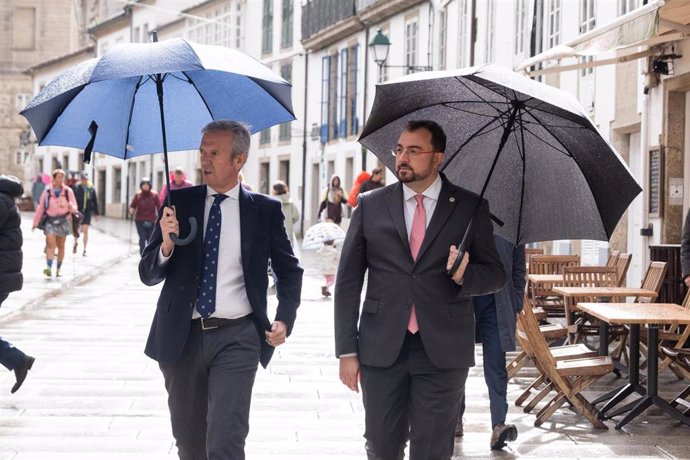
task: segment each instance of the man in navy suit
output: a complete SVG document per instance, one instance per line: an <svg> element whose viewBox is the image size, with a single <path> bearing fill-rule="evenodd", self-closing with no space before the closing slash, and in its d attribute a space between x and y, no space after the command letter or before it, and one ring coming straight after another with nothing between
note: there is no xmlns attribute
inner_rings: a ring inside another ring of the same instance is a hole
<svg viewBox="0 0 690 460"><path fill-rule="evenodd" d="M303 271L294 255L285 228L280 202L263 195L249 192L239 185L238 174L246 162L250 143L249 133L243 125L229 120L213 121L204 128L200 148L200 162L205 185L170 191L173 207L163 209L159 224L143 253L139 268L141 280L148 286L164 281L146 348L146 354L157 361L164 376L173 431L181 460L221 459L225 460L244 459L244 445L247 434L251 394L258 363L266 367L276 346L282 345L291 332L300 300ZM267 318L267 271L269 257L275 274L278 305L274 322ZM191 245L174 246L170 233L186 235L189 231L188 217L194 217L205 225Z"/></svg>
<svg viewBox="0 0 690 460"><path fill-rule="evenodd" d="M417 460L450 460L454 444L454 430L469 366L474 366L474 314L471 297L493 292L505 284L504 270L493 239L488 204L476 195L449 182L438 170L444 159L446 137L441 127L433 121L419 120L408 123L393 148L399 182L360 195L343 245L335 290L335 333L336 355L340 360L340 380L350 389L358 391L361 382L365 412L365 446L369 460L395 460L402 459L406 442L410 440L410 458ZM479 209L460 267L452 278L446 273L458 256L454 243L463 235L477 205ZM367 289L360 313L361 292L367 271Z"/></svg>

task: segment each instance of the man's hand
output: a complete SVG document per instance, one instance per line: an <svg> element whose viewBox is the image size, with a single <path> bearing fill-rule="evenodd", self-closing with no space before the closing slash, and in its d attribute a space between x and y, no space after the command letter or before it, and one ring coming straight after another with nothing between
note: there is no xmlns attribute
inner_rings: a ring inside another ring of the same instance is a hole
<svg viewBox="0 0 690 460"><path fill-rule="evenodd" d="M357 356L352 356L348 357L340 357L339 371L340 379L343 384L353 391L359 393L360 366L359 361Z"/></svg>
<svg viewBox="0 0 690 460"><path fill-rule="evenodd" d="M286 338L287 330L286 324L282 321L274 321L271 327L271 331L265 331L266 343L275 348L276 347L286 342Z"/></svg>
<svg viewBox="0 0 690 460"><path fill-rule="evenodd" d="M456 272L452 278L455 283L461 284L464 277L464 273L469 262L469 253L465 251L462 261ZM455 245L450 246L449 256L447 264L446 271L450 271L454 263L458 256L459 251Z"/></svg>
<svg viewBox="0 0 690 460"><path fill-rule="evenodd" d="M159 222L163 239L163 242L161 248L163 256L167 257L171 254L174 247L174 243L170 237L171 233L179 234L179 224L176 218L176 211L174 205L172 208L166 207L164 208L162 217Z"/></svg>

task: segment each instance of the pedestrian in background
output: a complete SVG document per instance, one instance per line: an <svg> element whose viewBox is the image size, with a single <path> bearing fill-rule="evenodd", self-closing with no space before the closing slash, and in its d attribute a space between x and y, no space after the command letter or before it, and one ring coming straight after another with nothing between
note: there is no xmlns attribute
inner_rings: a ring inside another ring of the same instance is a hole
<svg viewBox="0 0 690 460"><path fill-rule="evenodd" d="M284 219L279 202L261 194L247 191L239 183L238 174L247 159L250 147L250 135L244 124L221 119L204 126L199 152L205 185L176 191L176 208L166 207L150 243L145 250L139 265L139 273L143 283L150 286L164 281L146 348L146 354L157 361L164 376L172 427L180 458L186 460L244 460L245 439L249 431L249 412L254 381L259 362L266 368L276 347L284 343L293 326L300 300L303 271L294 255L283 224ZM203 224L194 244L175 246L169 234L179 232L179 222L187 222L190 215L197 215ZM278 280L276 314L272 324L267 315L267 268L269 255Z"/></svg>
<svg viewBox="0 0 690 460"><path fill-rule="evenodd" d="M38 228L44 215L46 216L43 227L46 243L45 247L46 261L46 268L42 271L47 278L52 276L53 259L57 256L57 265L55 274L56 278L61 276L61 269L65 254L65 244L67 235L71 234L71 215L78 210L73 190L64 184L65 172L61 168L53 171L51 185L45 189L40 198L38 208L34 217L32 231Z"/></svg>
<svg viewBox="0 0 690 460"><path fill-rule="evenodd" d="M681 265L682 277L687 288L690 288L690 210L688 210L682 230L681 245Z"/></svg>
<svg viewBox="0 0 690 460"><path fill-rule="evenodd" d="M357 198L360 192L361 185L367 181L370 178L370 174L366 171L361 171L358 175L348 195L348 205L352 208L357 207Z"/></svg>
<svg viewBox="0 0 690 460"><path fill-rule="evenodd" d="M377 167L372 170L370 178L363 183L360 187L359 193L365 193L371 190L375 190L384 186L383 181L383 170Z"/></svg>
<svg viewBox="0 0 690 460"><path fill-rule="evenodd" d="M41 195L45 189L46 185L43 181L41 174L37 174L33 183L32 184L32 189L31 191L32 197L35 207L37 207L40 200Z"/></svg>
<svg viewBox="0 0 690 460"><path fill-rule="evenodd" d="M289 195L289 190L287 185L284 181L278 180L272 186L272 193L281 203L283 214L285 217L285 227L291 243L294 248L294 226L300 218L300 214L298 208L291 199Z"/></svg>
<svg viewBox="0 0 690 460"><path fill-rule="evenodd" d="M181 166L177 166L171 174L170 172L170 189L173 190L185 188L193 186L193 183L187 180L185 172ZM160 195L160 200L161 204L164 204L168 192L168 188L167 184L163 186Z"/></svg>
<svg viewBox="0 0 690 460"><path fill-rule="evenodd" d="M22 290L23 278L21 271L23 259L22 247L23 241L21 227L21 218L15 199L21 197L24 191L20 180L14 176L0 175L0 258L3 262L0 266L0 307L11 292ZM15 393L20 387L24 381L35 360L0 337L0 363L9 370L15 372L16 382L10 392Z"/></svg>
<svg viewBox="0 0 690 460"><path fill-rule="evenodd" d="M329 289L334 283L338 267L339 253L333 240L323 241L321 246L316 252L319 257L321 272L325 280L325 285L321 287L321 292L323 297L327 298L331 296L331 293Z"/></svg>
<svg viewBox="0 0 690 460"><path fill-rule="evenodd" d="M139 239L139 250L141 256L145 247L150 238L153 233L157 219L158 211L161 205L158 193L151 188L151 181L147 178L143 178L140 183L140 189L133 198L130 204L129 210L134 219Z"/></svg>
<svg viewBox="0 0 690 460"><path fill-rule="evenodd" d="M516 346L515 332L517 315L522 312L526 279L525 247L521 244L517 246L498 236L494 236L496 246L505 270L507 278L505 285L496 293L473 297L474 314L476 325L476 335L481 341L483 353L483 372L489 394L492 434L489 447L493 450L501 450L509 441L517 440L517 428L511 424L505 425L508 409L507 394L508 378L506 368L506 352L515 350ZM464 435L463 418L467 400L463 396L455 434L460 437Z"/></svg>
<svg viewBox="0 0 690 460"><path fill-rule="evenodd" d="M332 175L329 185L322 193L322 200L318 212L318 221L329 221L340 225L342 218L342 205L347 203L347 195L342 188L340 179L338 175Z"/></svg>
<svg viewBox="0 0 690 460"><path fill-rule="evenodd" d="M83 235L83 256L87 255L87 246L89 238L89 232L92 216L99 216L98 203L95 189L89 178L88 173L84 171L80 175L80 183L75 185L74 192L79 211L83 214L83 219L80 230ZM75 240L75 249L77 244Z"/></svg>

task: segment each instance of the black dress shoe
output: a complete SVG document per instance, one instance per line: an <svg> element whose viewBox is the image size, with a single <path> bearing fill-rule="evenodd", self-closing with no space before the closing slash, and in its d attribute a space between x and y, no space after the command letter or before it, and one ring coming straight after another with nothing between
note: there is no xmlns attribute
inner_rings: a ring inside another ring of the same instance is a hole
<svg viewBox="0 0 690 460"><path fill-rule="evenodd" d="M23 383L26 377L28 372L31 368L36 358L26 355L25 356L21 364L14 369L14 372L16 376L16 381L15 385L11 388L11 393L15 393L19 389Z"/></svg>
<svg viewBox="0 0 690 460"><path fill-rule="evenodd" d="M507 442L514 441L517 439L517 430L515 425L510 425L498 424L493 430L490 443L491 450L498 450L502 449L506 446Z"/></svg>

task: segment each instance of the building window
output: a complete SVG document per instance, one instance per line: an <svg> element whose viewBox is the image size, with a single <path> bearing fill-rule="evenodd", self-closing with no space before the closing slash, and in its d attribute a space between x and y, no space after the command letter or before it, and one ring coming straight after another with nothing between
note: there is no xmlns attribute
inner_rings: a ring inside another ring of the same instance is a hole
<svg viewBox="0 0 690 460"><path fill-rule="evenodd" d="M347 126L348 84L348 49L347 48L340 50L340 92L338 112L339 112L339 127L338 132L341 137L346 137L348 133Z"/></svg>
<svg viewBox="0 0 690 460"><path fill-rule="evenodd" d="M469 66L469 56L470 34L471 30L469 18L469 0L461 0L460 3L459 28L459 36L458 59L458 67L465 67Z"/></svg>
<svg viewBox="0 0 690 460"><path fill-rule="evenodd" d="M17 111L19 111L23 110L30 101L31 97L31 95L26 93L17 93L15 97L15 107Z"/></svg>
<svg viewBox="0 0 690 460"><path fill-rule="evenodd" d="M526 20L526 7L525 0L516 0L515 21L515 43L514 54L518 55L524 53L525 36Z"/></svg>
<svg viewBox="0 0 690 460"><path fill-rule="evenodd" d="M267 128L261 131L260 132L259 144L263 146L267 144L270 144L271 138L270 139L270 134L271 128Z"/></svg>
<svg viewBox="0 0 690 460"><path fill-rule="evenodd" d="M36 8L32 7L18 7L14 9L14 16L12 19L11 23L13 27L12 32L12 45L15 50L31 50L35 49L36 41Z"/></svg>
<svg viewBox="0 0 690 460"><path fill-rule="evenodd" d="M639 0L619 0L618 8L619 12L619 16L626 14L638 8L639 4Z"/></svg>
<svg viewBox="0 0 690 460"><path fill-rule="evenodd" d="M443 71L446 67L447 39L447 6L439 12L439 19L438 52L438 68Z"/></svg>
<svg viewBox="0 0 690 460"><path fill-rule="evenodd" d="M349 135L356 135L359 131L357 112L357 90L358 68L358 54L359 46L355 45L349 48L347 67L347 79L348 83L347 85L346 126L346 130Z"/></svg>
<svg viewBox="0 0 690 460"><path fill-rule="evenodd" d="M132 43L139 43L141 39L140 34L141 36L141 32L140 27L139 28L138 26L133 29L132 38Z"/></svg>
<svg viewBox="0 0 690 460"><path fill-rule="evenodd" d="M548 34L547 38L548 42L548 49L552 48L560 43L561 39L561 0L548 0L548 8L547 12L548 22Z"/></svg>
<svg viewBox="0 0 690 460"><path fill-rule="evenodd" d="M263 0L263 8L262 47L262 54L268 54L272 52L273 42L273 0Z"/></svg>
<svg viewBox="0 0 690 460"><path fill-rule="evenodd" d="M580 35L586 33L595 28L596 22L594 8L594 0L581 0L580 5L580 24L579 31ZM591 75L593 72L593 66L581 68L580 72L581 76ZM581 63L589 63L593 62L593 56L579 58Z"/></svg>
<svg viewBox="0 0 690 460"><path fill-rule="evenodd" d="M284 181L289 187L290 183L289 179L290 173L290 161L291 160L288 159L284 160L280 160L279 163L279 168L278 179Z"/></svg>
<svg viewBox="0 0 690 460"><path fill-rule="evenodd" d="M282 48L292 47L293 35L293 0L283 0L282 5L282 22L281 45Z"/></svg>
<svg viewBox="0 0 690 460"><path fill-rule="evenodd" d="M148 23L144 23L142 27L142 32L141 43L146 43L150 42L150 38L149 25Z"/></svg>
<svg viewBox="0 0 690 460"><path fill-rule="evenodd" d="M281 124L279 128L279 140L283 141L291 139L291 122L287 122ZM292 62L287 64L281 65L280 72L282 78L291 83L292 81Z"/></svg>
<svg viewBox="0 0 690 460"><path fill-rule="evenodd" d="M329 99L330 77L330 56L324 56L322 59L322 75L321 108L321 112L320 139L321 143L326 143L328 140L328 117Z"/></svg>
<svg viewBox="0 0 690 460"><path fill-rule="evenodd" d="M113 170L112 195L112 203L121 203L122 183L122 171L121 167L114 167Z"/></svg>
<svg viewBox="0 0 690 460"><path fill-rule="evenodd" d="M187 18L186 36L189 40L198 43L230 47L239 48L241 43L239 39L240 30L242 22L241 14L241 10L237 9L234 12L231 4L224 4L204 13L200 13L200 18Z"/></svg>
<svg viewBox="0 0 690 460"><path fill-rule="evenodd" d="M408 74L414 72L414 70L410 70L418 65L418 19L414 18L407 21L405 25L405 64L407 67L405 73Z"/></svg>
<svg viewBox="0 0 690 460"><path fill-rule="evenodd" d="M24 150L17 150L15 153L15 164L20 165L24 165L28 159L29 155L29 152Z"/></svg>
<svg viewBox="0 0 690 460"><path fill-rule="evenodd" d="M486 19L487 27L486 39L485 54L485 62L490 63L494 61L495 57L495 14L494 12L495 8L495 4L494 0L487 0L487 15Z"/></svg>
<svg viewBox="0 0 690 460"><path fill-rule="evenodd" d="M328 119L327 123L328 127L328 140L332 140L338 138L338 130L339 126L337 114L338 108L338 53L336 52L330 56L329 86L328 90L329 94L328 99L329 103L328 110Z"/></svg>

